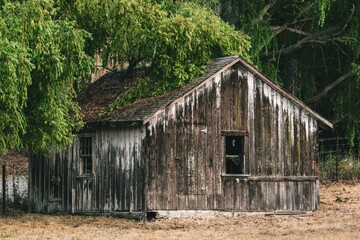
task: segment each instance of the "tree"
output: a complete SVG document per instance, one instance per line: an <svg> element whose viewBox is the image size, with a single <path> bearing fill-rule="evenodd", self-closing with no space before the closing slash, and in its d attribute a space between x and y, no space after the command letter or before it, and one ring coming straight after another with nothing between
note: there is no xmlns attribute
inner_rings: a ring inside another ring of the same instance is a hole
<svg viewBox="0 0 360 240"><path fill-rule="evenodd" d="M285 0L259 0L251 1L219 0L214 9L218 9L218 13L225 21L248 34L252 38L251 59L265 74L279 83L285 88L309 104L320 113L334 122L337 131L342 135L346 135L352 140L360 135L359 107L360 101L360 80L359 76L360 52L359 34L360 30L360 2L356 0L319 0L311 1L301 0L297 1Z"/></svg>
<svg viewBox="0 0 360 240"><path fill-rule="evenodd" d="M202 7L194 3L173 3L173 1L129 0L88 1L80 0L67 9L71 9L73 18L78 22L79 26L92 34L93 38L87 45L90 54L97 54L102 57L104 67L110 68L113 72L126 69L128 73L139 67L146 67L147 77L139 80L137 88L129 91L125 98L119 99L113 107L120 107L136 99L165 93L165 92L182 86L201 74L212 58L228 55L241 55L247 58L250 46L249 37L231 27L214 14L210 8Z"/></svg>
<svg viewBox="0 0 360 240"><path fill-rule="evenodd" d="M34 152L58 149L70 143L76 130L80 128L82 124L78 106L73 100L76 95L77 86L81 86L92 69L92 62L90 56L101 56L104 66L113 71L125 70L127 74L141 67L146 69L148 77L139 80L136 88L128 92L124 99L120 99L113 107L120 107L139 98L160 94L181 86L200 75L212 58L227 55L241 55L247 58L250 45L248 37L225 23L208 8L203 8L194 3L179 3L167 0L162 1L150 0L139 1L135 0L106 0L102 1L68 0L42 1L27 0L23 1L2 1L0 15L0 56L2 60L0 64L1 78L0 115L3 120L0 124L0 155L10 148L24 148Z"/></svg>
<svg viewBox="0 0 360 240"><path fill-rule="evenodd" d="M86 79L92 68L92 59L84 53L85 42L90 36L87 32L76 27L76 23L68 20L65 16L60 17L50 0L40 1L28 0L26 1L4 1L0 6L0 120L0 155L4 154L7 149L14 148L26 149L33 152L40 151L46 152L52 149L57 149L70 143L73 137L73 130L82 126L78 107L74 101L76 84Z"/></svg>

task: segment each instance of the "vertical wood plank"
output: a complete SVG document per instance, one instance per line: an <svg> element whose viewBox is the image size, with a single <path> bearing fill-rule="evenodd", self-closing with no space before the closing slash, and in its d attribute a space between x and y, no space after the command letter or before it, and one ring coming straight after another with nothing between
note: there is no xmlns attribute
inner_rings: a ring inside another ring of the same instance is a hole
<svg viewBox="0 0 360 240"><path fill-rule="evenodd" d="M255 152L255 175L261 175L263 171L262 168L264 164L263 157L263 138L264 130L263 125L262 96L262 87L261 83L257 78L256 80L256 86L255 107L254 118L255 124L254 122Z"/></svg>
<svg viewBox="0 0 360 240"><path fill-rule="evenodd" d="M247 74L248 90L248 103L247 110L248 116L247 120L249 135L249 142L248 146L249 150L248 149L249 174L256 174L256 153L255 126L255 115L254 111L258 107L254 102L255 97L257 98L255 85L254 80L254 76L250 73Z"/></svg>
<svg viewBox="0 0 360 240"><path fill-rule="evenodd" d="M198 90L197 97L197 101L198 105L197 109L197 116L198 114L196 133L197 133L196 146L197 150L196 153L196 157L197 179L197 209L207 209L207 203L206 198L207 190L206 175L207 143L207 130L206 117L207 119L206 110L206 99L207 91L204 87Z"/></svg>
<svg viewBox="0 0 360 240"><path fill-rule="evenodd" d="M166 141L166 164L168 169L167 174L167 180L168 184L167 191L167 204L169 210L173 210L177 208L177 194L176 189L177 191L176 183L177 179L176 156L176 136L177 130L175 121L176 119L176 111L171 108L167 115Z"/></svg>
<svg viewBox="0 0 360 240"><path fill-rule="evenodd" d="M215 174L214 163L216 156L215 154L216 148L214 148L215 144L216 132L216 117L215 113L216 109L216 86L215 81L216 80L212 79L208 86L208 90L206 92L206 124L207 128L206 139L206 159L205 157L206 165L205 163L206 169L205 171L206 175L205 181L206 179L206 203L207 209L214 209L214 195L215 181L214 176Z"/></svg>
<svg viewBox="0 0 360 240"><path fill-rule="evenodd" d="M215 117L216 115L215 133L216 137L215 138L215 146L216 150L215 155L216 157L214 163L214 180L215 184L214 189L214 205L215 209L224 209L224 202L222 182L221 175L223 173L224 169L224 140L220 133L222 129L222 120L224 116L222 116L222 110L224 102L222 92L222 88L224 73L222 73L215 77L216 91L216 100L217 100L216 104Z"/></svg>
<svg viewBox="0 0 360 240"><path fill-rule="evenodd" d="M272 117L271 113L272 111L272 107L270 102L271 96L271 89L268 85L264 84L262 86L262 93L263 97L262 104L263 117L261 120L263 125L262 134L263 138L262 136L263 142L262 140L263 156L262 166L263 170L263 175L267 175L268 176L272 175L273 171L273 165L271 159L272 154L271 151L271 139Z"/></svg>
<svg viewBox="0 0 360 240"><path fill-rule="evenodd" d="M283 102L281 98L280 94L277 94L277 100L276 98L277 106L277 115L278 119L277 124L277 135L278 141L277 146L278 166L278 175L280 176L284 175L285 171L284 162L285 154L284 156L283 145L284 140L285 142L284 133L284 116L282 113L283 106Z"/></svg>
<svg viewBox="0 0 360 240"><path fill-rule="evenodd" d="M234 209L234 190L233 179L225 178L224 181L224 185L223 183L224 191L223 189L224 195L224 207L226 210L230 210Z"/></svg>

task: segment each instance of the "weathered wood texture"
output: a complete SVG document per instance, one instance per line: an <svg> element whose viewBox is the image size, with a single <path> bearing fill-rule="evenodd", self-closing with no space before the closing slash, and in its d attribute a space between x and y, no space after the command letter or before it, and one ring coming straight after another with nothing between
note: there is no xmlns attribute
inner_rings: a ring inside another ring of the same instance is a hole
<svg viewBox="0 0 360 240"><path fill-rule="evenodd" d="M142 152L143 128L137 128L121 129L115 128L102 128L86 135L92 137L93 165L93 174L81 175L79 151L79 141L75 141L72 145L65 150L59 153L52 153L48 157L38 154L31 157L30 185L31 199L30 198L31 211L36 212L62 212L66 213L75 212L79 213L84 212L92 212L141 211L143 207L144 179L144 166L141 158Z"/></svg>
<svg viewBox="0 0 360 240"><path fill-rule="evenodd" d="M317 122L306 112L295 105L287 98L260 79L237 64L216 75L183 96L152 117L148 122L147 138L149 139L148 153L146 157L147 170L147 210L154 210L199 209L252 211L289 210L313 210L318 208L317 180L311 176L316 176L317 155L316 148ZM251 177L225 176L224 137L221 132L245 133L245 172ZM255 181L254 177L266 177ZM285 176L292 176L295 178L282 178Z"/></svg>
<svg viewBox="0 0 360 240"><path fill-rule="evenodd" d="M304 210L313 210L318 208L317 154L317 139L318 121L310 111L283 91L242 67L241 63L237 62L229 67L224 68L182 94L160 109L143 118L144 125L140 127L93 127L91 131L83 134L92 137L92 174L81 174L81 166L79 141L76 141L67 149L59 153L54 153L47 157L35 155L31 158L30 191L30 201L32 212L118 212L173 210L220 210L243 211ZM237 134L242 137L244 153L244 174L226 174L225 157L226 136Z"/></svg>

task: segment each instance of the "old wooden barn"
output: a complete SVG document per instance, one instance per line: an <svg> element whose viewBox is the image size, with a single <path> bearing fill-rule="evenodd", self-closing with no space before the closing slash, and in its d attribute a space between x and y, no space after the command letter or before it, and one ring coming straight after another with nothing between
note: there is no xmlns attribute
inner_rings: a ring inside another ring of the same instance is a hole
<svg viewBox="0 0 360 240"><path fill-rule="evenodd" d="M30 166L30 207L33 212L50 213L155 213L161 211L200 210L231 211L309 211L319 209L319 194L317 140L319 125L332 128L332 124L313 111L302 102L273 82L240 57L227 57L214 60L204 75L182 88L165 95L138 101L127 107L107 113L106 109L117 97L133 86L134 80L140 73L125 77L118 73L108 73L79 94L78 101L85 117L86 125L72 145L60 152L45 156L33 153Z"/></svg>

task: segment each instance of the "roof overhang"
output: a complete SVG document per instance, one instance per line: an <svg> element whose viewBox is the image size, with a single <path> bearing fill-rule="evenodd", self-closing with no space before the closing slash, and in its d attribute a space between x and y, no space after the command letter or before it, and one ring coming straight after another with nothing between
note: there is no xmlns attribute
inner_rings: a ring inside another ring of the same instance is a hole
<svg viewBox="0 0 360 240"><path fill-rule="evenodd" d="M120 128L125 128L138 127L143 125L145 121L141 120L131 120L129 121L106 121L90 122L86 122L86 124L84 127L84 129L96 127L101 127Z"/></svg>

